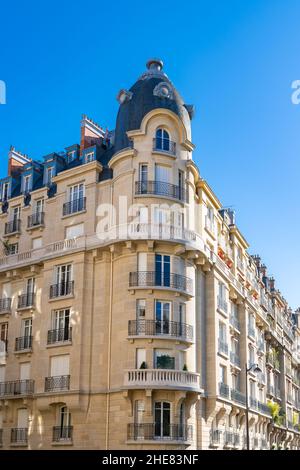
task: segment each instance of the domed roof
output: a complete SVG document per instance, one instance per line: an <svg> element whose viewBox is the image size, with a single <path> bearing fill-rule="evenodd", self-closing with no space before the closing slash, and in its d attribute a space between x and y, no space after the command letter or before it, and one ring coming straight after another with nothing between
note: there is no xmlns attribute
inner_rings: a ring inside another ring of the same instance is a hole
<svg viewBox="0 0 300 470"><path fill-rule="evenodd" d="M168 109L178 115L186 126L188 131L193 112L193 107L189 105L185 105L181 97L167 76L162 70L163 66L163 62L158 59L152 59L147 62L147 70L128 91L123 89L119 93L117 98L120 104L116 122L115 137L115 153L130 146L126 132L132 130L139 129L144 116L153 109L162 108Z"/></svg>

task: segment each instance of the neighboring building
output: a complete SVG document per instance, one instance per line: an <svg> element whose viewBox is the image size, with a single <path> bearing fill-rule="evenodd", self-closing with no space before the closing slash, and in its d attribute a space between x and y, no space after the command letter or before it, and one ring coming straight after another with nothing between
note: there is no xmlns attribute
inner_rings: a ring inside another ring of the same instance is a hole
<svg viewBox="0 0 300 470"><path fill-rule="evenodd" d="M8 176L0 181L1 200L0 231L3 242L3 254L0 260L0 323L1 339L0 392L0 441L3 448L53 449L57 448L90 449L243 449L246 445L246 365L258 364L261 372L248 371L250 447L254 450L275 447L300 448L300 372L299 313L291 311L258 257L247 254L248 244L236 225L233 212L223 208L192 160L191 121L194 107L185 104L163 71L161 60L150 60L146 71L129 91L122 89L118 96L120 104L115 132L106 131L86 116L82 119L80 145L72 145L63 152L47 155L42 162L34 161L10 148ZM141 205L133 208L128 219L125 214L133 203ZM110 203L116 212L107 215Z"/></svg>

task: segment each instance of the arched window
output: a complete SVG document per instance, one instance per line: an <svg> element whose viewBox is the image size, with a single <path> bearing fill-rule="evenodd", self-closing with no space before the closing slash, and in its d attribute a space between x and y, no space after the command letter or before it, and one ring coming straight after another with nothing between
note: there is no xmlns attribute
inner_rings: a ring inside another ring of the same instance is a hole
<svg viewBox="0 0 300 470"><path fill-rule="evenodd" d="M160 128L156 130L156 149L166 151L170 151L170 137L168 132L164 129L162 129Z"/></svg>

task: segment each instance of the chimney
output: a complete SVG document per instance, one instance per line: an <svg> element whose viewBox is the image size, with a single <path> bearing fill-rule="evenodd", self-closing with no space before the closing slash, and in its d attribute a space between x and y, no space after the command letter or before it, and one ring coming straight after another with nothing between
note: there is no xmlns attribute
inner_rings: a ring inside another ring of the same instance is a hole
<svg viewBox="0 0 300 470"><path fill-rule="evenodd" d="M275 291L275 281L274 277L272 277L269 279L269 283L270 289L271 291Z"/></svg>
<svg viewBox="0 0 300 470"><path fill-rule="evenodd" d="M8 176L10 176L17 177L22 171L23 166L32 161L27 155L23 154L15 149L15 147L11 146L10 149L8 157Z"/></svg>
<svg viewBox="0 0 300 470"><path fill-rule="evenodd" d="M84 149L94 145L101 145L106 134L105 130L99 125L91 119L84 115L83 114L81 122L81 130L80 151L80 155Z"/></svg>

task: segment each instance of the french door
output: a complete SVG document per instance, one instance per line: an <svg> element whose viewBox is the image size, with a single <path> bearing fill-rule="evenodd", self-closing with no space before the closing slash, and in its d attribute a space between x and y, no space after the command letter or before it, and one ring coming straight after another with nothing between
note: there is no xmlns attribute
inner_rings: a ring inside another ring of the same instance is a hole
<svg viewBox="0 0 300 470"><path fill-rule="evenodd" d="M156 324L155 322L156 328L156 334L170 334L170 325L171 307L171 303L157 300L155 304L155 316Z"/></svg>
<svg viewBox="0 0 300 470"><path fill-rule="evenodd" d="M171 406L169 402L155 402L154 408L155 426L155 438L171 438Z"/></svg>
<svg viewBox="0 0 300 470"><path fill-rule="evenodd" d="M168 255L155 254L155 283L157 286L161 286L170 287L171 277L171 257Z"/></svg>

